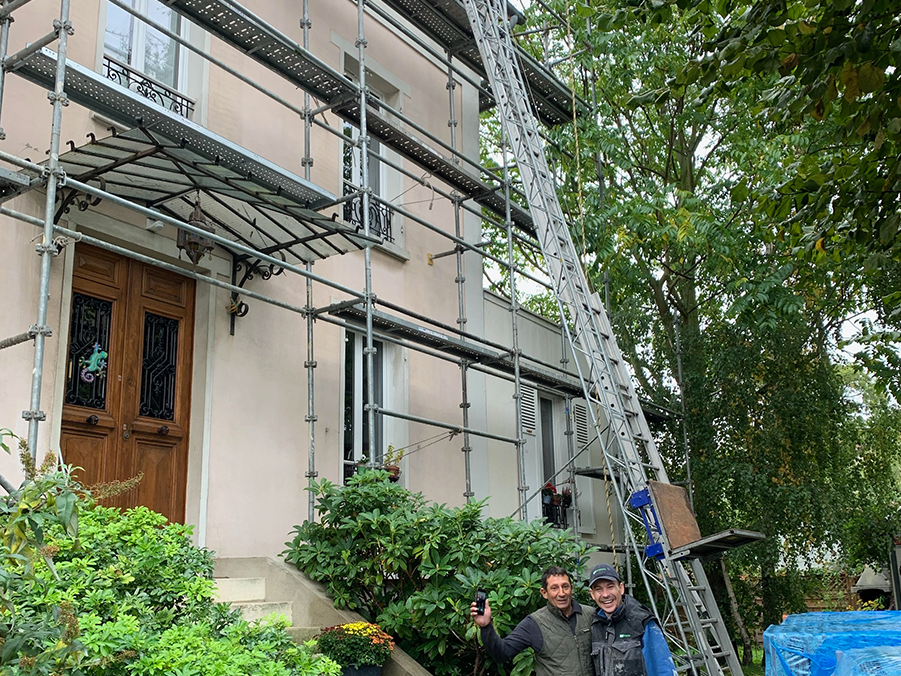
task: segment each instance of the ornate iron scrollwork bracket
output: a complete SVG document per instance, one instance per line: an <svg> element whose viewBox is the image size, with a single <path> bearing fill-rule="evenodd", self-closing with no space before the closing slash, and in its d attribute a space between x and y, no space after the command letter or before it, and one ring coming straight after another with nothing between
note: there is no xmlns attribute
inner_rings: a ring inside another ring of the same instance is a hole
<svg viewBox="0 0 901 676"><path fill-rule="evenodd" d="M232 273L232 284L244 288L245 284L257 277L263 280L267 281L273 277L284 273L284 269L274 264L265 262L259 259L252 261L246 256L233 258ZM231 301L226 307L230 320L230 335L234 335L236 318L246 316L249 310L248 305L240 300L240 295L234 291L231 295ZM283 257L281 252L274 254Z"/></svg>
<svg viewBox="0 0 901 676"><path fill-rule="evenodd" d="M73 204L77 207L79 211L85 211L101 203L102 199L99 197L91 196L72 188L60 190L58 193L59 197L59 205L54 216L54 224L58 224L63 215L69 213ZM106 184L103 177L98 177L100 190L106 190Z"/></svg>

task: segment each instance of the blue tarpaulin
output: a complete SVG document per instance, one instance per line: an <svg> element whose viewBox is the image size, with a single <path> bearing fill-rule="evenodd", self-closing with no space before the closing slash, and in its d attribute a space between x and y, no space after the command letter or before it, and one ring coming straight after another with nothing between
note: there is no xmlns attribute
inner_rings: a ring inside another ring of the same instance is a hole
<svg viewBox="0 0 901 676"><path fill-rule="evenodd" d="M899 649L901 645L901 611L854 611L809 613L788 616L782 624L770 626L764 633L764 649L766 653L766 676L900 676ZM837 652L842 652L842 672L837 671ZM855 652L866 648L867 653L858 657ZM879 652L885 653L880 665Z"/></svg>
<svg viewBox="0 0 901 676"><path fill-rule="evenodd" d="M901 674L901 646L884 647L860 648L838 653L837 667L834 676L885 676Z"/></svg>

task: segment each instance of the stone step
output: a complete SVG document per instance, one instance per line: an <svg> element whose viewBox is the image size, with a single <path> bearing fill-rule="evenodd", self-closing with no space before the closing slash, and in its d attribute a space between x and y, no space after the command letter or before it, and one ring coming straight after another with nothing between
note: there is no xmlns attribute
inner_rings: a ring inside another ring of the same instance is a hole
<svg viewBox="0 0 901 676"><path fill-rule="evenodd" d="M263 601L266 597L266 582L264 577L237 577L233 578L218 578L214 580L217 586L216 601L236 603L240 602Z"/></svg>
<svg viewBox="0 0 901 676"><path fill-rule="evenodd" d="M293 623L292 603L288 602L275 602L256 601L252 602L241 602L233 603L231 607L240 609L245 620L251 621L263 618L273 614L277 614L287 618L289 624Z"/></svg>
<svg viewBox="0 0 901 676"><path fill-rule="evenodd" d="M320 633L322 628L318 627L293 626L288 628L288 632L294 642L300 644L310 640Z"/></svg>

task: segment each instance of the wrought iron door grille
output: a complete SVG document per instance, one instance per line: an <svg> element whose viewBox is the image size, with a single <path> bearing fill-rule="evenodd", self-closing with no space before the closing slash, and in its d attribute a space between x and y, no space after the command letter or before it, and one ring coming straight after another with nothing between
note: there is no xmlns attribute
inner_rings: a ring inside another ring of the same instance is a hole
<svg viewBox="0 0 901 676"><path fill-rule="evenodd" d="M192 118L195 107L195 101L123 63L104 54L103 61L103 75L110 80L171 111L188 119Z"/></svg>
<svg viewBox="0 0 901 676"><path fill-rule="evenodd" d="M67 380L65 398L67 404L102 410L106 407L106 382L105 372L95 371L85 368L84 364L98 349L108 353L110 342L110 336L112 312L112 302L76 292L73 295L67 370Z"/></svg>
<svg viewBox="0 0 901 676"><path fill-rule="evenodd" d="M174 420L174 414L178 349L178 338L179 320L145 312L141 386L140 415L165 420Z"/></svg>

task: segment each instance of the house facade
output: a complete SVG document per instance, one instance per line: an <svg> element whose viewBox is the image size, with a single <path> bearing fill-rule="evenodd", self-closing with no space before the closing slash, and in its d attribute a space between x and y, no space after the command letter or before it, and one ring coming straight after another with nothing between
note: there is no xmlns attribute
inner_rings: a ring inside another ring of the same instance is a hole
<svg viewBox="0 0 901 676"><path fill-rule="evenodd" d="M23 163L4 162L0 243L6 263L0 270L2 338L34 326L41 301L41 257L35 253L47 207L36 165L46 166L54 129L60 132L60 162L66 177L50 210L57 226L48 280L47 336L42 357L37 455L58 451L88 484L144 477L115 504L144 504L195 527L196 541L226 557L277 555L292 527L310 515L309 481L343 481L365 460L380 461L388 446L405 449L400 482L434 501L451 505L488 497L488 514L539 516L573 528L588 541L609 544L619 528L608 516L602 481L573 473L575 468L600 466L572 361L558 326L523 311L512 313L508 301L482 290L483 213L498 210L496 183L479 163L479 115L490 103L471 62L446 57L439 32L422 30L397 1L360 8L357 2L218 1L82 0L71 5L66 67L67 108L58 124L47 101L57 52L43 50L22 60L5 78L0 123L6 137L0 149ZM26 438L29 424L23 417L35 380L35 350L27 342L0 350L0 425ZM47 32L60 12L60 0L30 0L8 25L8 54L15 54ZM574 504L548 513L539 490L548 482L575 490ZM3 456L0 471L14 485L22 478L16 458ZM179 235L178 222L213 231L216 239ZM360 105L359 84L365 84L366 105ZM514 333L524 356L510 349Z"/></svg>

